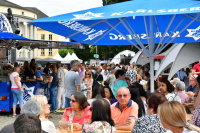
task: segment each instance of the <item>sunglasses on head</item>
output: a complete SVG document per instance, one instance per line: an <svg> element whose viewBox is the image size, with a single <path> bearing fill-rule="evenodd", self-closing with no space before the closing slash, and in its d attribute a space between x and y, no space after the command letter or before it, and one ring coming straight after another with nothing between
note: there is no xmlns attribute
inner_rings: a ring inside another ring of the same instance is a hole
<svg viewBox="0 0 200 133"><path fill-rule="evenodd" d="M117 95L117 97L122 98L122 97L126 98L128 95L129 94L126 94L122 95Z"/></svg>
<svg viewBox="0 0 200 133"><path fill-rule="evenodd" d="M74 103L75 102L77 101L70 99L70 101Z"/></svg>

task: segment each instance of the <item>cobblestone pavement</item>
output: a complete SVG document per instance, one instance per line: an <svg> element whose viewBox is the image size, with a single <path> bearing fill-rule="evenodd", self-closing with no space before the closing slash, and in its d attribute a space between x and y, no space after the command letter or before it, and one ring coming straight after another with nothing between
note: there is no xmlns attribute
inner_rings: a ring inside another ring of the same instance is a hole
<svg viewBox="0 0 200 133"><path fill-rule="evenodd" d="M11 113L10 115L9 113L9 115L4 113L0 113L0 130L6 125L10 124L14 122L16 118L13 118ZM51 113L49 116L51 117L48 119L54 123L57 128L58 126L58 124L61 119L63 113Z"/></svg>

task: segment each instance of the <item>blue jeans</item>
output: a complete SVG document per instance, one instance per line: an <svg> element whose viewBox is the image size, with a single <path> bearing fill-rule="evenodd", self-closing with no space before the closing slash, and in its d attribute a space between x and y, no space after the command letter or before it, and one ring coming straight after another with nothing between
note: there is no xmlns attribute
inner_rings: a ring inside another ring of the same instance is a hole
<svg viewBox="0 0 200 133"><path fill-rule="evenodd" d="M13 95L13 105L17 105L18 100L19 101L19 105L23 105L23 94L20 89L11 89L11 91Z"/></svg>
<svg viewBox="0 0 200 133"><path fill-rule="evenodd" d="M56 99L57 95L57 87L51 87L53 88L49 88L50 94L50 98L52 106L51 109L53 111L57 110L57 97Z"/></svg>
<svg viewBox="0 0 200 133"><path fill-rule="evenodd" d="M70 99L67 97L65 97L65 108L66 108L70 107Z"/></svg>

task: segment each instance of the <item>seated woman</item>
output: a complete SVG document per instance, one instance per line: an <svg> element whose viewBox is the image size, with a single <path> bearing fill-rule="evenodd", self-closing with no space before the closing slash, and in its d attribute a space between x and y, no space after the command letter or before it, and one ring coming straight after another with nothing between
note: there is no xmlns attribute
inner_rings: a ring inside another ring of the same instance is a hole
<svg viewBox="0 0 200 133"><path fill-rule="evenodd" d="M181 98L181 103L183 104L188 102L189 98L189 96L183 92L185 89L185 83L182 81L177 81L175 85L177 95Z"/></svg>
<svg viewBox="0 0 200 133"><path fill-rule="evenodd" d="M56 129L54 124L52 123L54 122L49 121L48 116L50 113L50 105L48 103L46 96L40 95L36 95L34 96L30 99L36 102L40 105L41 110L40 112L39 119L41 120L42 130L49 133L56 133Z"/></svg>
<svg viewBox="0 0 200 133"><path fill-rule="evenodd" d="M112 104L118 101L116 100L118 99L115 99L110 87L109 86L105 86L103 87L105 94L105 98L107 98L110 102L110 104Z"/></svg>
<svg viewBox="0 0 200 133"><path fill-rule="evenodd" d="M161 86L157 89L162 93L164 93L169 102L170 101L177 101L181 103L181 98L176 94L175 94L174 90L175 92L175 87L165 78L163 78L161 84Z"/></svg>
<svg viewBox="0 0 200 133"><path fill-rule="evenodd" d="M91 90L93 91L92 94L92 99L88 99L87 102L88 100L89 105L92 105L93 101L94 101L98 98L104 98L109 102L109 100L105 98L105 96L104 90L102 86L103 85L101 85L97 83L98 84L95 84L94 88Z"/></svg>
<svg viewBox="0 0 200 133"><path fill-rule="evenodd" d="M137 103L139 108L138 109L138 118L146 115L146 110L145 110L143 102L141 98L138 90L133 87L129 87L130 93L131 95L131 99L135 102Z"/></svg>
<svg viewBox="0 0 200 133"><path fill-rule="evenodd" d="M107 100L100 98L96 100L95 100L92 105L92 120L91 124L87 125L84 125L82 132L83 133L112 133L116 131L114 122L111 117L111 111L109 102Z"/></svg>
<svg viewBox="0 0 200 133"><path fill-rule="evenodd" d="M144 133L165 133L166 131L161 124L161 123L158 117L157 113L157 109L159 105L167 101L167 100L164 94L155 92L151 94L150 94L148 98L147 111L148 115L145 116L138 119L132 131L132 133L141 133L141 130Z"/></svg>
<svg viewBox="0 0 200 133"><path fill-rule="evenodd" d="M171 102L166 102L160 105L159 104L158 111L159 117L162 124L164 128L171 130L166 133L196 133L200 132L200 128L188 123L187 124L186 113L184 106L180 103L176 101L169 101ZM170 116L171 117L166 117L166 116Z"/></svg>
<svg viewBox="0 0 200 133"><path fill-rule="evenodd" d="M74 125L74 130L82 130L82 126L84 123L84 119L91 119L91 113L90 109L91 107L89 105L85 96L82 92L75 92L77 93L73 93L70 100L70 107L65 109L65 111L62 117L62 119L69 122L76 123L76 125Z"/></svg>

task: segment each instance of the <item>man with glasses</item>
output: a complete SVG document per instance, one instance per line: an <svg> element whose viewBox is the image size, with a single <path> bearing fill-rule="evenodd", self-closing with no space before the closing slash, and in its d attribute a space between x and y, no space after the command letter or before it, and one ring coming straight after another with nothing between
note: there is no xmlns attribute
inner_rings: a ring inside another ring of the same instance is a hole
<svg viewBox="0 0 200 133"><path fill-rule="evenodd" d="M186 88L186 92L191 92L195 93L196 91L197 85L198 87L197 82L195 76L194 75L190 77L189 80L189 85L187 89Z"/></svg>
<svg viewBox="0 0 200 133"><path fill-rule="evenodd" d="M136 119L137 121L138 115L138 107L137 103L133 102L131 99L131 95L129 89L126 87L120 87L117 91L117 95L116 97L118 101L119 102L114 103L111 107L111 114L112 118L115 122L116 126L115 126L117 130L127 130L131 131L133 129Z"/></svg>
<svg viewBox="0 0 200 133"><path fill-rule="evenodd" d="M71 70L67 72L64 79L64 83L66 88L65 99L65 108L70 107L70 98L73 92L74 93L78 91L81 91L80 84L81 84L80 82L80 78L78 74L75 72L78 72L79 71L80 63L78 60L73 60L70 62Z"/></svg>

